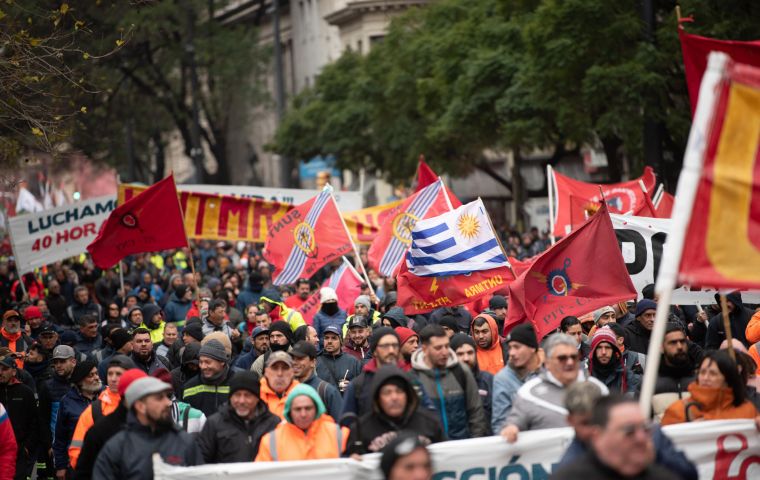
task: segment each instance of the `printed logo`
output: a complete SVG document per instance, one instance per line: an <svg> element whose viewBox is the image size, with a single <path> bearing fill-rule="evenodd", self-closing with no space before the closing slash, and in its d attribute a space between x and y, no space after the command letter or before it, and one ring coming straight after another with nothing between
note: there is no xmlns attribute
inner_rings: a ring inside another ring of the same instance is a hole
<svg viewBox="0 0 760 480"><path fill-rule="evenodd" d="M571 264L570 258L565 258L562 268L551 270L548 275L537 272L531 272L531 275L541 282L545 284L548 294L555 296L567 296L574 290L584 286L581 284L573 283L568 273L568 269ZM543 301L547 302L549 296L545 296Z"/></svg>
<svg viewBox="0 0 760 480"><path fill-rule="evenodd" d="M392 231L394 236L405 245L410 245L412 240L412 230L419 218L407 212L402 212L395 217L394 217L392 225Z"/></svg>
<svg viewBox="0 0 760 480"><path fill-rule="evenodd" d="M138 219L133 213L129 212L121 216L121 221L122 225L128 228L138 228Z"/></svg>
<svg viewBox="0 0 760 480"><path fill-rule="evenodd" d="M307 222L302 222L295 227L294 232L294 238L296 246L310 258L316 257L317 251L314 232L311 226Z"/></svg>

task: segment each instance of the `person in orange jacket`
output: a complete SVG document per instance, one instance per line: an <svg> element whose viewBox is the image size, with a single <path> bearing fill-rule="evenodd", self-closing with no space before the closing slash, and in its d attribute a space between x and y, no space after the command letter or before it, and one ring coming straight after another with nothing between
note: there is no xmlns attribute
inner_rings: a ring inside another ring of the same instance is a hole
<svg viewBox="0 0 760 480"><path fill-rule="evenodd" d="M77 422L68 451L71 468L75 469L84 441L85 435L98 419L110 414L116 409L121 400L118 388L120 378L125 371L136 367L134 363L128 356L118 354L111 357L107 367L107 388L99 394L98 398L85 408Z"/></svg>
<svg viewBox="0 0 760 480"><path fill-rule="evenodd" d="M676 401L668 407L662 419L662 426L699 420L742 419L753 419L759 415L755 407L746 397L746 391L744 383L736 365L726 350L708 352L705 356L698 371L697 380L689 385L688 389L692 397Z"/></svg>
<svg viewBox="0 0 760 480"><path fill-rule="evenodd" d="M284 422L278 425L275 430L265 435L261 441L255 461L279 461L339 458L346 449L347 440L350 432L348 428L339 425L326 413L326 409L316 390L309 385L299 384L288 394L284 409Z"/></svg>
<svg viewBox="0 0 760 480"><path fill-rule="evenodd" d="M507 364L509 356L509 350L500 337L498 331L498 327L496 321L492 315L484 312L474 318L471 325L471 335L474 339L477 345L476 352L478 365L481 371L487 372L495 375Z"/></svg>
<svg viewBox="0 0 760 480"><path fill-rule="evenodd" d="M759 310L753 314L745 330L745 336L747 340L751 345L748 349L748 353L753 359L757 365L756 375L760 375L760 310Z"/></svg>
<svg viewBox="0 0 760 480"><path fill-rule="evenodd" d="M271 353L265 365L264 376L260 381L260 398L268 407L271 412L284 419L284 412L287 398L291 391L300 383L294 377L294 371L292 367L292 357L287 352L281 351L277 351Z"/></svg>

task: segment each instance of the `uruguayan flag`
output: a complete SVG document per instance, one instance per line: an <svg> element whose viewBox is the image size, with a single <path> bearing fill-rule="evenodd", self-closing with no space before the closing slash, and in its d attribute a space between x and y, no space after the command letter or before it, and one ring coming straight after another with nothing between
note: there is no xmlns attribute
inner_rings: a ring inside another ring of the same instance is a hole
<svg viewBox="0 0 760 480"><path fill-rule="evenodd" d="M443 276L465 274L475 271L486 270L509 265L492 228L482 201L479 199L439 216L417 221L412 231L412 243L406 257L408 270L416 276Z"/></svg>

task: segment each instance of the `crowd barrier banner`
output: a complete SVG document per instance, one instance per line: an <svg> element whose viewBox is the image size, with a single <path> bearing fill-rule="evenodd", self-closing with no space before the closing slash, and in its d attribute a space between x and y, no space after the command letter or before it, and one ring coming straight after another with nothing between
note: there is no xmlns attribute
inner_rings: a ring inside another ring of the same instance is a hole
<svg viewBox="0 0 760 480"><path fill-rule="evenodd" d="M20 215L9 219L9 227L14 249L16 265L20 274L30 272L37 268L86 252L86 246L94 240L101 226L115 207L117 198L111 196L103 196L72 204L62 206L36 213Z"/></svg>
<svg viewBox="0 0 760 480"><path fill-rule="evenodd" d="M446 442L430 446L435 472L433 480L546 480L574 435L571 428L559 428L520 433L518 441L511 445L496 437ZM700 479L715 479L747 480L760 477L760 437L752 420L731 420L690 423L664 427L664 431L697 466ZM154 479L159 480L190 480L197 479L240 480L252 478L265 478L269 480L300 480L307 476L311 480L382 480L378 455L366 455L361 463L350 459L271 463L251 463L211 465L196 467L173 467L162 462L158 456L154 456Z"/></svg>

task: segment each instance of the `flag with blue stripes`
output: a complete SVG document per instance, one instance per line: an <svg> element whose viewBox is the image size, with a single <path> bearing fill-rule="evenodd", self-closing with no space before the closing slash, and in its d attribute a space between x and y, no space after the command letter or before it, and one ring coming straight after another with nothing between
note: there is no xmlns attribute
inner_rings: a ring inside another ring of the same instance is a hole
<svg viewBox="0 0 760 480"><path fill-rule="evenodd" d="M486 270L510 265L492 228L482 201L479 199L449 212L430 218L418 221L411 232L412 240L411 246L406 255L407 269L416 276L445 276L466 274L476 271Z"/></svg>

